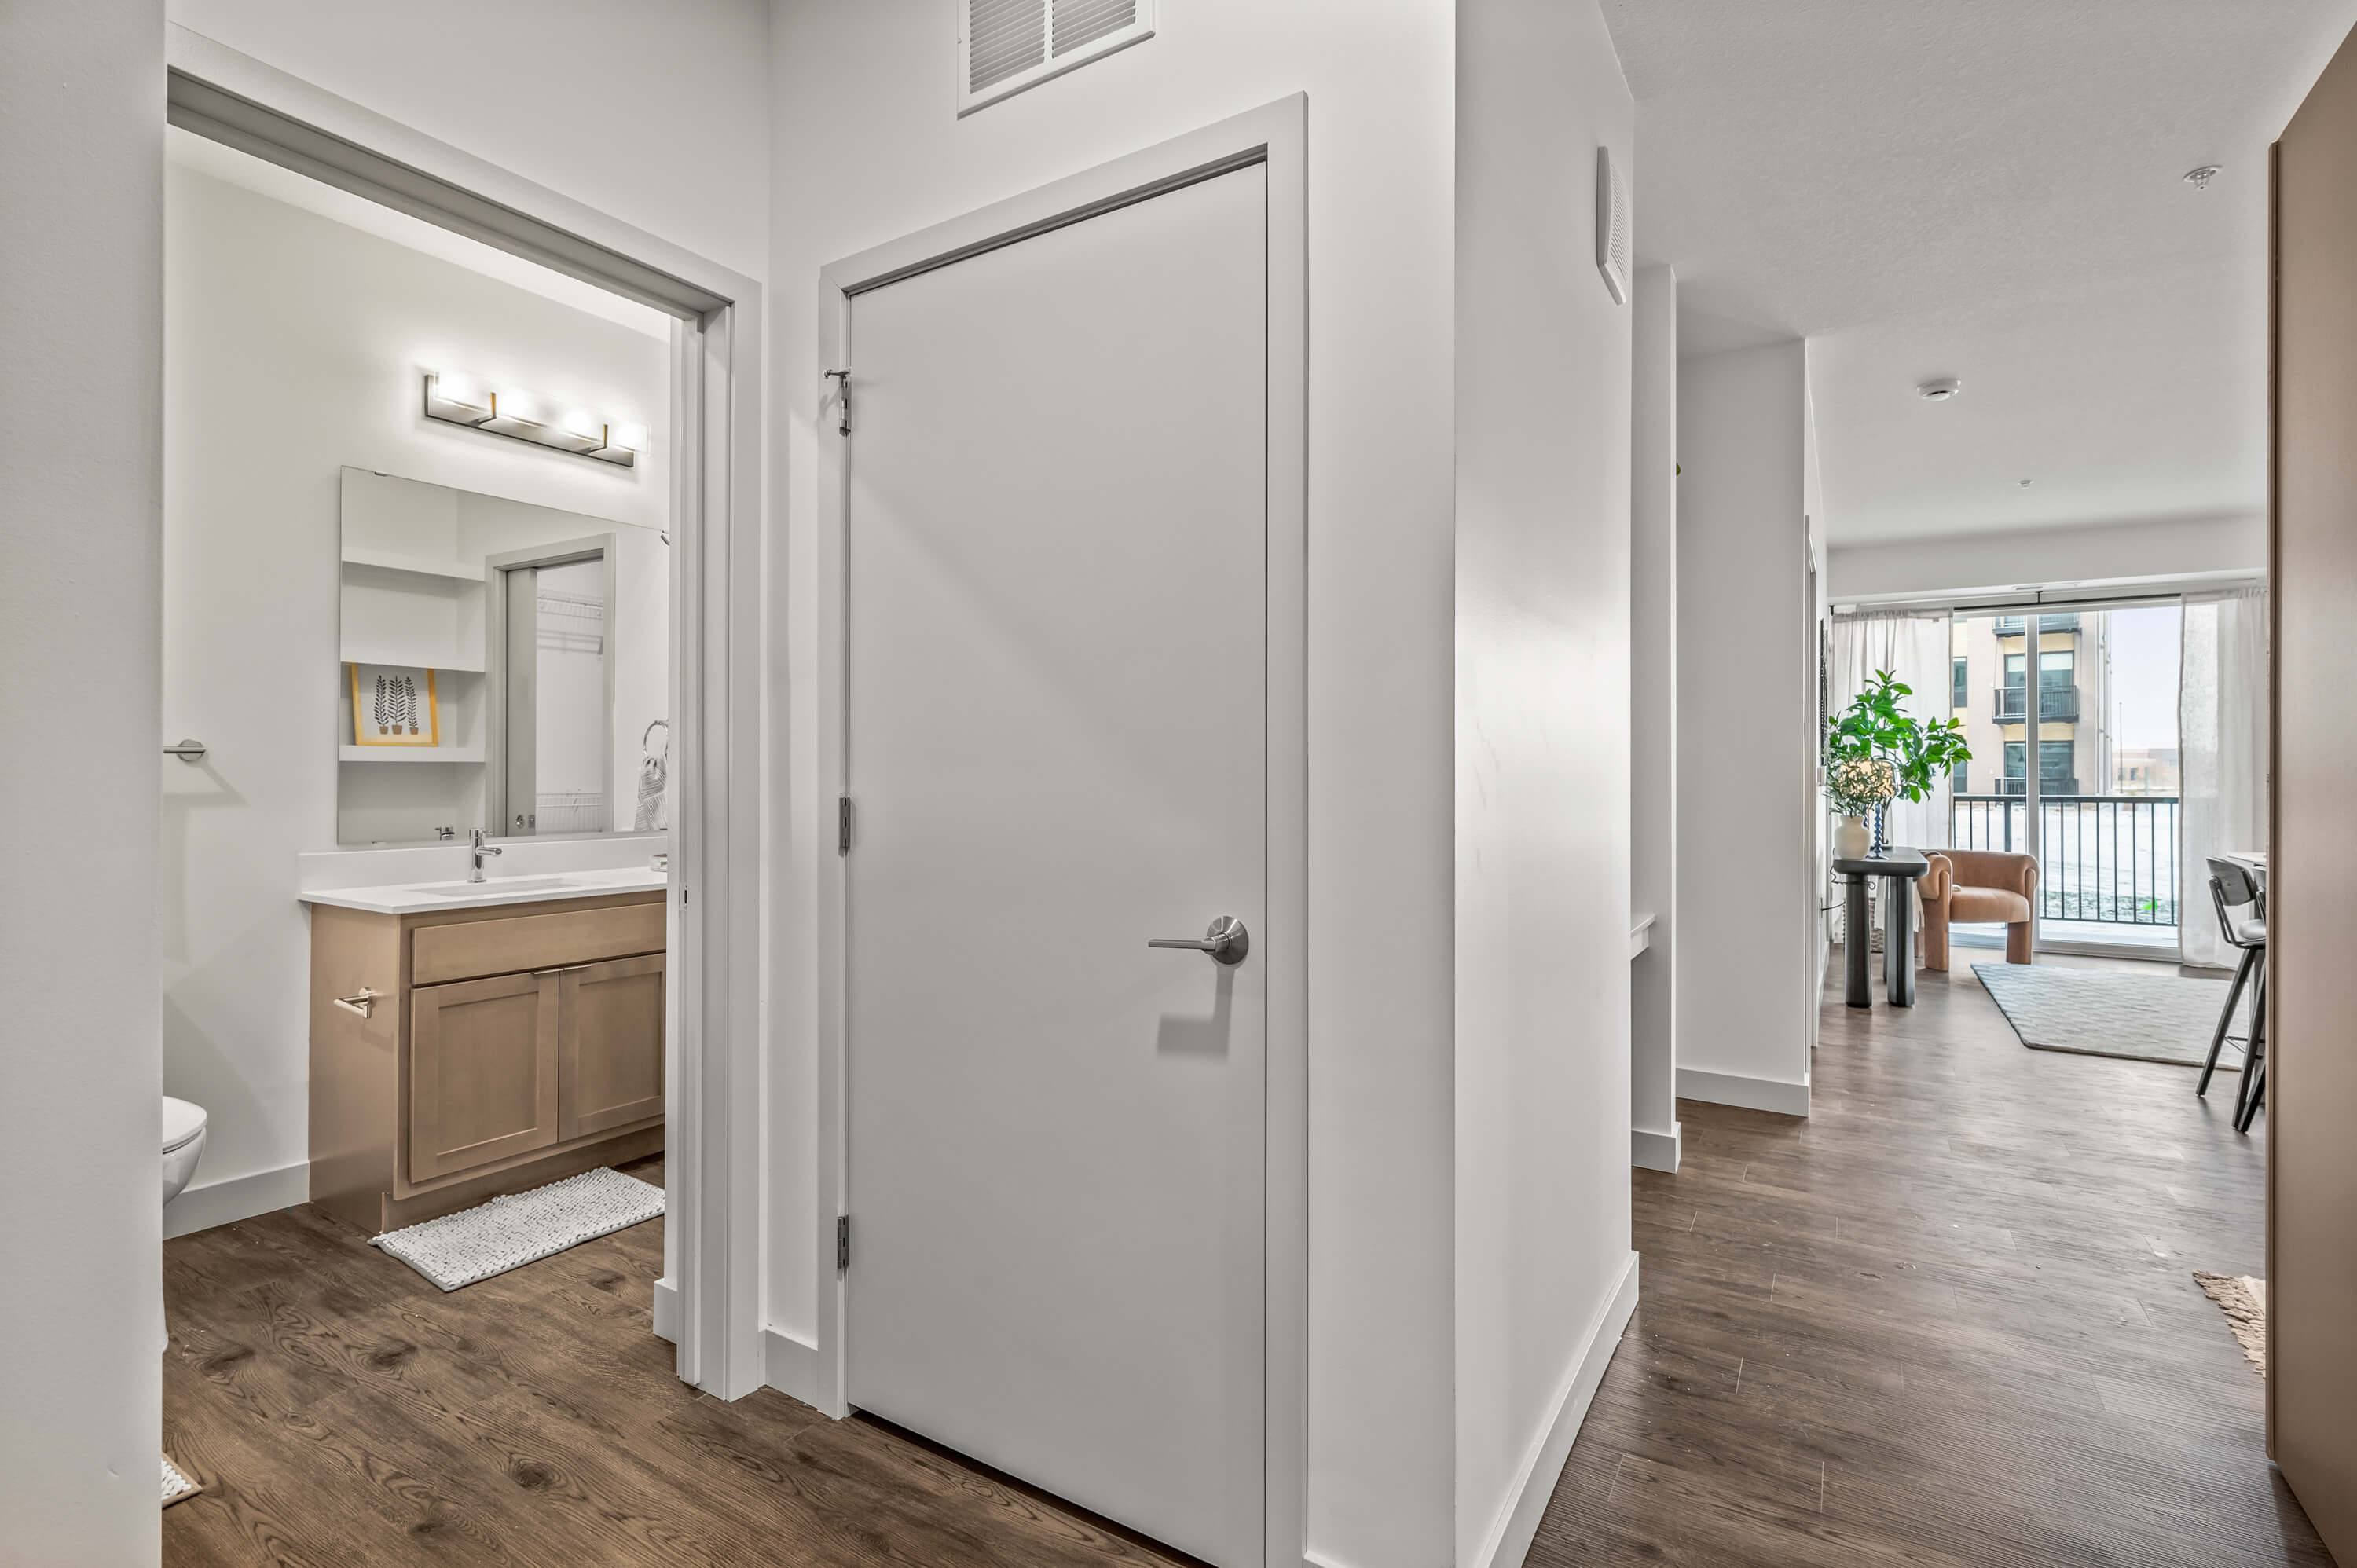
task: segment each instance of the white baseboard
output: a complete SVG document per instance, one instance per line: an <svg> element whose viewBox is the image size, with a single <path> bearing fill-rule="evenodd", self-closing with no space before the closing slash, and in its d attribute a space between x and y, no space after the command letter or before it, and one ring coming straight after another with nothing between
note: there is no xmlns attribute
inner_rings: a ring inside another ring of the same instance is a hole
<svg viewBox="0 0 2357 1568"><path fill-rule="evenodd" d="M652 1329L657 1337L676 1345L679 1339L679 1299L676 1288L667 1277L656 1280L652 1288Z"/></svg>
<svg viewBox="0 0 2357 1568"><path fill-rule="evenodd" d="M1563 1386L1557 1391L1551 1416L1522 1462L1500 1514L1467 1568L1522 1568L1581 1424L1639 1299L1639 1256L1633 1250L1627 1255L1619 1282L1588 1329Z"/></svg>
<svg viewBox="0 0 2357 1568"><path fill-rule="evenodd" d="M814 1344L773 1327L762 1329L766 1384L808 1404L817 1405L818 1350Z"/></svg>
<svg viewBox="0 0 2357 1568"><path fill-rule="evenodd" d="M1677 1095L1681 1098L1802 1117L1810 1115L1810 1085L1679 1067L1675 1075Z"/></svg>
<svg viewBox="0 0 2357 1568"><path fill-rule="evenodd" d="M167 1240L307 1203L309 1197L309 1163L304 1162L188 1187L163 1209L163 1237Z"/></svg>
<svg viewBox="0 0 2357 1568"><path fill-rule="evenodd" d="M1638 1167L1673 1174L1678 1170L1681 1149L1681 1127L1674 1122L1670 1131L1665 1133L1632 1128L1632 1165Z"/></svg>

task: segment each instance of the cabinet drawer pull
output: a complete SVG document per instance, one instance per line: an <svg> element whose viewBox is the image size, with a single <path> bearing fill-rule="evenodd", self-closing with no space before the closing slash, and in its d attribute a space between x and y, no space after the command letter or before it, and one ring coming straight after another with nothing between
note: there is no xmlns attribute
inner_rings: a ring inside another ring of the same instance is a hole
<svg viewBox="0 0 2357 1568"><path fill-rule="evenodd" d="M382 993L363 986L354 996L332 998L334 1004L365 1018L371 1017L373 1004L382 998Z"/></svg>
<svg viewBox="0 0 2357 1568"><path fill-rule="evenodd" d="M530 972L537 978L585 971L597 966L591 963L581 963L554 968L534 970Z"/></svg>

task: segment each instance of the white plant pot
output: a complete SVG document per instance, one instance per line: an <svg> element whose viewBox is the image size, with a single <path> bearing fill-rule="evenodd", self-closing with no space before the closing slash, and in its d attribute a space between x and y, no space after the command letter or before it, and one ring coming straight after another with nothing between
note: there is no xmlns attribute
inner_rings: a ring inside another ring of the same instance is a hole
<svg viewBox="0 0 2357 1568"><path fill-rule="evenodd" d="M1836 859L1852 860L1865 858L1870 847L1871 836L1862 815L1843 815L1838 818L1834 835L1834 853Z"/></svg>

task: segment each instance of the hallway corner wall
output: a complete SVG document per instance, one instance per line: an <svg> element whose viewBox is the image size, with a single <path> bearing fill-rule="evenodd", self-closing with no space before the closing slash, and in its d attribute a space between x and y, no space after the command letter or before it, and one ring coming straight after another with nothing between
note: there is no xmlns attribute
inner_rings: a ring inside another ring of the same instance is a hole
<svg viewBox="0 0 2357 1568"><path fill-rule="evenodd" d="M1631 917L1653 918L1647 950L1631 963L1632 1164L1674 1171L1678 1157L1675 1064L1678 925L1676 892L1677 724L1677 278L1672 267L1641 267L1633 282L1631 722Z"/></svg>
<svg viewBox="0 0 2357 1568"><path fill-rule="evenodd" d="M1677 660L1677 900L1680 920L1678 1091L1682 1096L1799 1115L1807 1114L1810 1023L1817 977L1805 973L1811 945L1805 912L1820 877L1805 821L1815 809L1803 768L1813 752L1814 670L1806 654L1813 616L1806 593L1810 546L1806 532L1808 425L1805 345L1794 340L1681 360L1678 367Z"/></svg>
<svg viewBox="0 0 2357 1568"><path fill-rule="evenodd" d="M0 917L0 1009L6 1018L0 1161L9 1197L5 1235L15 1279L0 1315L0 1564L135 1567L157 1562L161 1380L159 960L154 915L161 772L159 691L164 22L158 4L0 6L0 104L5 104L7 157L0 159L0 712L13 751L0 779L0 805L19 832L11 866L18 886Z"/></svg>
<svg viewBox="0 0 2357 1568"><path fill-rule="evenodd" d="M1631 499L1632 311L1610 294L1597 266L1598 147L1634 190L1634 103L1595 0L1512 0L1456 8L1455 1135L1456 1556L1464 1568L1502 1568L1521 1563L1635 1295L1629 1165L1631 829Z"/></svg>

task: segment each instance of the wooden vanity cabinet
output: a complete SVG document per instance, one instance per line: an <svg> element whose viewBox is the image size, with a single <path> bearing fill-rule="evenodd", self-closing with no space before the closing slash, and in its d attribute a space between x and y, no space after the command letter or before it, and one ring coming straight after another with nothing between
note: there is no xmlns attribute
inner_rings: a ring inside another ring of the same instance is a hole
<svg viewBox="0 0 2357 1568"><path fill-rule="evenodd" d="M662 1148L664 1101L664 894L660 890L602 897L393 916L319 904L312 909L311 1201L373 1234ZM339 1004L366 995L364 1008Z"/></svg>

